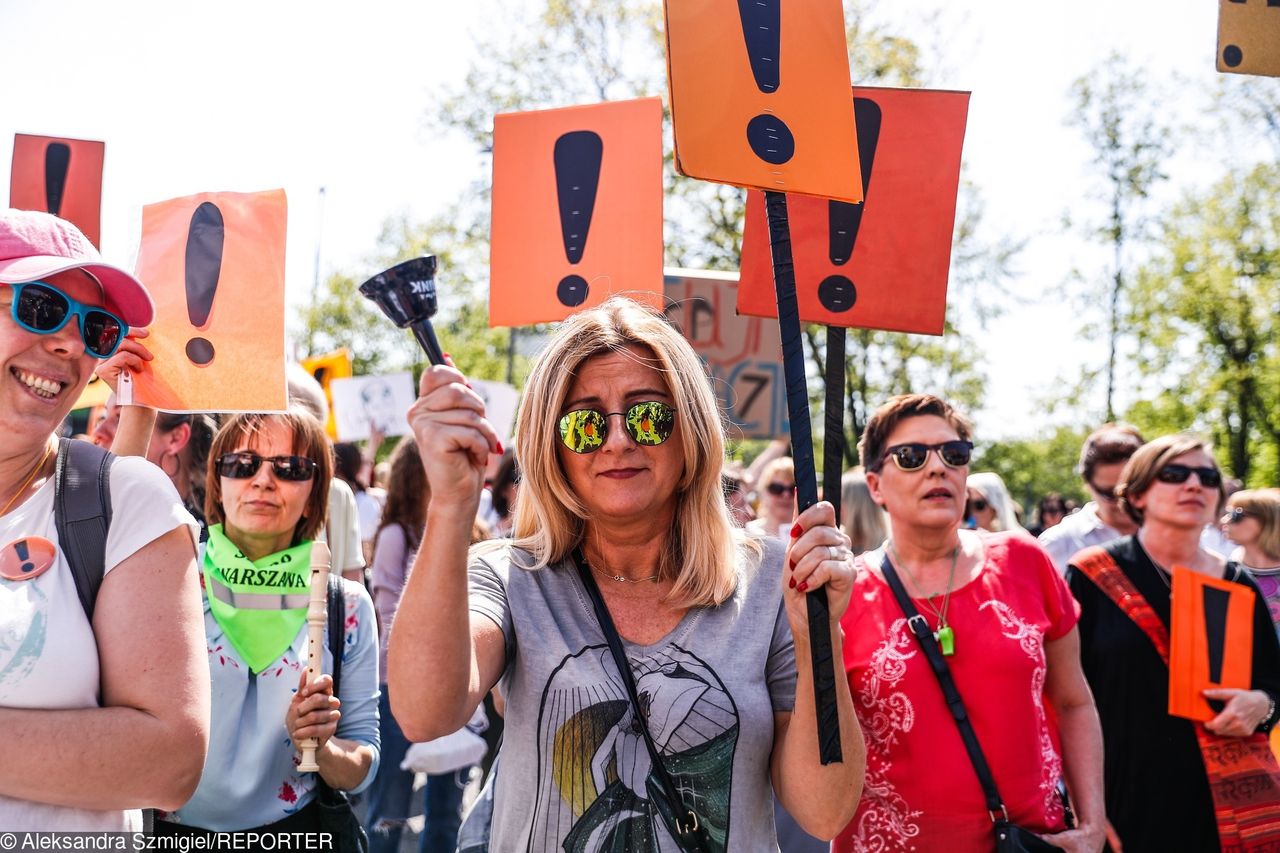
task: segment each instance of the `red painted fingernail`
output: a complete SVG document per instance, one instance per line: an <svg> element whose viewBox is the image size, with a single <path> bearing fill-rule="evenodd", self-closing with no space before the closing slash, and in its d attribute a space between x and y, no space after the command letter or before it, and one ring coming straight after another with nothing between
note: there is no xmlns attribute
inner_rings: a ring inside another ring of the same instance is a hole
<svg viewBox="0 0 1280 853"><path fill-rule="evenodd" d="M447 359L451 358L451 357L450 353L445 352L441 354L443 355L443 357Z"/></svg>
<svg viewBox="0 0 1280 853"><path fill-rule="evenodd" d="M504 453L504 448L501 442L497 442L496 452L500 455Z"/></svg>
<svg viewBox="0 0 1280 853"><path fill-rule="evenodd" d="M807 591L808 586L807 582L801 582L797 588L799 592L803 592Z"/></svg>
<svg viewBox="0 0 1280 853"><path fill-rule="evenodd" d="M800 536L803 532L802 527L797 523L793 527L790 534L792 538L796 538Z"/></svg>
<svg viewBox="0 0 1280 853"><path fill-rule="evenodd" d="M797 564L797 560L793 557L789 557L790 570L794 570Z"/></svg>
<svg viewBox="0 0 1280 853"><path fill-rule="evenodd" d="M796 582L794 578L791 578L789 582L789 587L793 589L796 588Z"/></svg>

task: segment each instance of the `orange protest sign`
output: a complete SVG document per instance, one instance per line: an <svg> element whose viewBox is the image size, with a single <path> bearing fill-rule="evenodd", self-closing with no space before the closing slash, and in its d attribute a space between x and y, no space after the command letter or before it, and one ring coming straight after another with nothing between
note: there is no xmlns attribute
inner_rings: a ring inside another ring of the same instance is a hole
<svg viewBox="0 0 1280 853"><path fill-rule="evenodd" d="M663 247L661 101L657 97L579 107L496 115L494 124L493 183L490 271L490 326L513 326L561 320L578 310L597 305L618 292L660 308Z"/></svg>
<svg viewBox="0 0 1280 853"><path fill-rule="evenodd" d="M10 206L19 209L49 212L74 223L95 246L100 246L101 198L105 143L97 141L15 134L11 173Z"/></svg>
<svg viewBox="0 0 1280 853"><path fill-rule="evenodd" d="M800 317L806 322L939 335L945 326L946 294L969 92L854 87L853 91L866 200L862 205L793 196L787 198ZM750 316L778 316L768 224L762 195L749 192L742 252L738 310Z"/></svg>
<svg viewBox="0 0 1280 853"><path fill-rule="evenodd" d="M156 357L134 382L136 401L167 411L281 411L287 406L284 361L284 274L286 227L286 199L283 189L257 193L206 193L144 206L137 275L150 291L157 310L146 344Z"/></svg>
<svg viewBox="0 0 1280 853"><path fill-rule="evenodd" d="M777 321L740 316L734 311L738 278L731 273L670 269L665 272L666 315L682 332L706 365L722 408L730 422L731 438L774 438L788 436L789 430L782 363L782 353Z"/></svg>
<svg viewBox="0 0 1280 853"><path fill-rule="evenodd" d="M1218 37L1216 68L1219 72L1280 77L1280 12L1276 11L1274 0L1219 0Z"/></svg>
<svg viewBox="0 0 1280 853"><path fill-rule="evenodd" d="M332 439L337 440L338 436L337 426L334 415L331 381L341 378L349 378L353 376L353 363L349 350L345 347L338 350L302 360L299 364L314 377L323 389L329 409L326 431Z"/></svg>
<svg viewBox="0 0 1280 853"><path fill-rule="evenodd" d="M1212 719L1217 713L1203 696L1203 690L1220 687L1250 689L1252 677L1253 616L1255 595L1253 590L1241 584L1207 576L1181 566L1173 569L1171 612L1169 714L1203 722Z"/></svg>
<svg viewBox="0 0 1280 853"><path fill-rule="evenodd" d="M683 174L708 181L857 202L862 200L853 112L848 100L850 73L841 0L808 0L802 3L784 3L780 0L665 0L669 88L677 169Z"/></svg>

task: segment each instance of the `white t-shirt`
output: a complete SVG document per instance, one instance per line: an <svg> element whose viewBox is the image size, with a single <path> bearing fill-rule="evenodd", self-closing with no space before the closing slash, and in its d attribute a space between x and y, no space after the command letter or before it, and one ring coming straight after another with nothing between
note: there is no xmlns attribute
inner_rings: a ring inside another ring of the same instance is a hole
<svg viewBox="0 0 1280 853"><path fill-rule="evenodd" d="M335 477L331 482L327 504L326 537L331 553L331 567L338 573L363 569L365 564L361 543L361 536L355 495L346 483Z"/></svg>
<svg viewBox="0 0 1280 853"><path fill-rule="evenodd" d="M50 710L91 708L99 706L99 660L93 632L78 597L74 579L60 549L50 569L30 580L0 579L0 707ZM110 481L112 516L105 552L106 573L148 544L177 527L189 526L195 544L199 527L184 507L170 479L159 469L140 457L122 457L112 465ZM17 830L140 831L141 811L98 811L43 804L0 796L0 829ZM55 480L51 477L29 500L0 519L0 547L31 537L40 537L58 545L54 513ZM138 618L155 618L157 603L144 600L137 602Z"/></svg>

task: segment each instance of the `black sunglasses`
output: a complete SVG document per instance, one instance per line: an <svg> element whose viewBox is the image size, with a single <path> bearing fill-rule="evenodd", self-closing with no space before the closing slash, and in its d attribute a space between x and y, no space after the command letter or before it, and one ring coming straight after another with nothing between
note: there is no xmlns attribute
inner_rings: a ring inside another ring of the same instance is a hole
<svg viewBox="0 0 1280 853"><path fill-rule="evenodd" d="M970 461L973 447L972 442L964 440L953 440L937 444L909 443L888 447L877 464L876 469L882 466L885 459L892 458L896 466L902 471L913 471L922 468L926 463L929 451L936 451L942 462L949 467L956 468L968 465Z"/></svg>
<svg viewBox="0 0 1280 853"><path fill-rule="evenodd" d="M1156 473L1155 479L1163 483L1178 484L1186 483L1192 473L1197 475L1200 485L1207 488L1217 488L1222 484L1221 473L1217 468L1207 466L1197 467L1173 463L1165 466Z"/></svg>
<svg viewBox="0 0 1280 853"><path fill-rule="evenodd" d="M1109 503L1117 501L1118 497L1116 493L1115 486L1108 488L1103 488L1098 486L1091 481L1086 480L1087 485L1095 494L1100 499Z"/></svg>
<svg viewBox="0 0 1280 853"><path fill-rule="evenodd" d="M770 494L775 496L794 495L797 490L797 486L793 484L788 485L771 481L766 487L766 491Z"/></svg>
<svg viewBox="0 0 1280 853"><path fill-rule="evenodd" d="M56 287L45 282L36 281L11 285L14 292L12 315L15 322L27 331L44 335L57 333L75 316L86 352L95 358L106 359L116 352L128 332L128 326L119 318L105 310L78 302Z"/></svg>
<svg viewBox="0 0 1280 853"><path fill-rule="evenodd" d="M318 465L310 458L294 455L283 455L271 457L263 457L251 451L240 451L225 454L217 459L217 469L220 476L235 479L248 479L254 477L264 461L270 462L276 478L285 481L307 481L313 477Z"/></svg>
<svg viewBox="0 0 1280 853"><path fill-rule="evenodd" d="M989 507L989 503L984 499L979 499L967 501L966 506L965 515L969 516L976 512L985 512Z"/></svg>
<svg viewBox="0 0 1280 853"><path fill-rule="evenodd" d="M654 401L642 401L632 405L623 412L606 413L595 409L584 409L568 412L559 419L558 426L561 441L570 451L581 454L593 452L603 446L609 434L608 419L618 414L623 417L626 431L636 443L645 446L656 446L666 441L673 434L675 409L662 402Z"/></svg>
<svg viewBox="0 0 1280 853"><path fill-rule="evenodd" d="M1240 507L1235 507L1229 510L1226 520L1228 524L1237 524L1241 522L1247 517L1251 517L1251 513Z"/></svg>

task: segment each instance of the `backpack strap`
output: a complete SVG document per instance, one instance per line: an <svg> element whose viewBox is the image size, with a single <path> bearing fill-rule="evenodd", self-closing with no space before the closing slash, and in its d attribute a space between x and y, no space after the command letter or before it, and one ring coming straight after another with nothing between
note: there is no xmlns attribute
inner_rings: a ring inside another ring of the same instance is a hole
<svg viewBox="0 0 1280 853"><path fill-rule="evenodd" d="M115 455L89 442L64 438L60 439L55 471L55 522L59 546L66 558L75 582L79 598L88 620L92 623L97 594L105 574L105 551L111 519L110 484L109 474Z"/></svg>
<svg viewBox="0 0 1280 853"><path fill-rule="evenodd" d="M328 581L327 599L328 621L328 644L333 660L332 671L333 695L338 697L342 665L342 657L345 644L345 596L341 576L330 573Z"/></svg>

